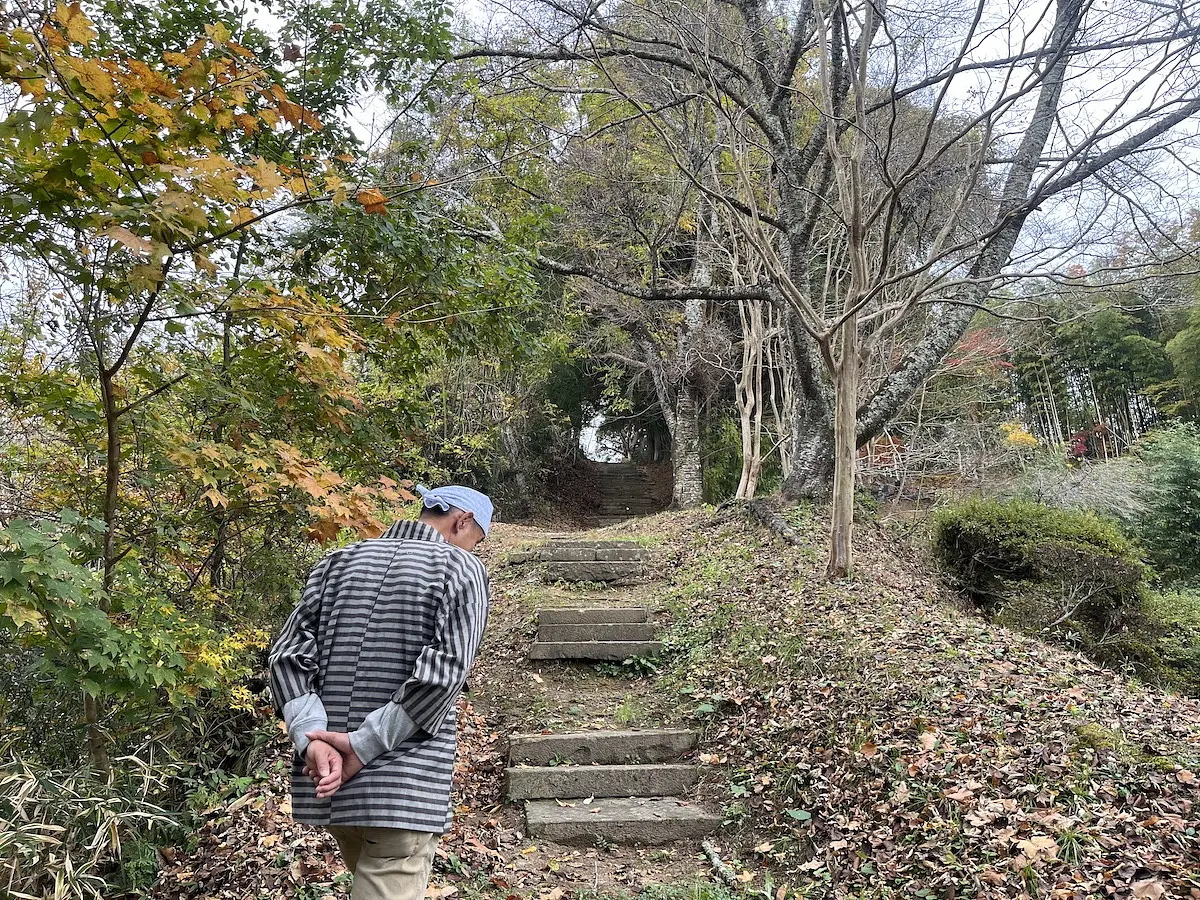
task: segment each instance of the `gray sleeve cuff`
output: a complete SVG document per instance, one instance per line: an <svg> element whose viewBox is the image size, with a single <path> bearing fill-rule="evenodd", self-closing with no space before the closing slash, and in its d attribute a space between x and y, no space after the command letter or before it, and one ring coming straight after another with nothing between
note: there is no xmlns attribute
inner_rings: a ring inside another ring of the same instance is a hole
<svg viewBox="0 0 1200 900"><path fill-rule="evenodd" d="M317 730L324 730L328 727L326 711L320 698L316 693L308 693L295 698L285 704L283 708L283 715L289 736L292 740L300 757L304 758L309 742L304 733Z"/></svg>
<svg viewBox="0 0 1200 900"><path fill-rule="evenodd" d="M352 748L361 761L365 765L384 753L396 749L417 730L418 726L399 703L391 702L371 712L355 732L350 733L349 740Z"/></svg>

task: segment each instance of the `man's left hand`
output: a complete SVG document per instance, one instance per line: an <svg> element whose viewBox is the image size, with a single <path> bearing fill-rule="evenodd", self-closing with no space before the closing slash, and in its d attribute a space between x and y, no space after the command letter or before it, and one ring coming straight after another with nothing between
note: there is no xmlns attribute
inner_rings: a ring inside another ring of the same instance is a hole
<svg viewBox="0 0 1200 900"><path fill-rule="evenodd" d="M333 747L342 756L342 783L347 782L363 768L363 763L351 745L348 733L322 731L307 732L306 736L311 741L322 741Z"/></svg>

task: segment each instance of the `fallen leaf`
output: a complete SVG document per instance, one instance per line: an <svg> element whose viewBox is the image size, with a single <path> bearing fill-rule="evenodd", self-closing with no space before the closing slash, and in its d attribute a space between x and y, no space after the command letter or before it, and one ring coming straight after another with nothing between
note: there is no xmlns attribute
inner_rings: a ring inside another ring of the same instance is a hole
<svg viewBox="0 0 1200 900"><path fill-rule="evenodd" d="M1132 897L1136 900L1159 900L1166 892L1166 888L1154 877L1136 882L1132 885Z"/></svg>

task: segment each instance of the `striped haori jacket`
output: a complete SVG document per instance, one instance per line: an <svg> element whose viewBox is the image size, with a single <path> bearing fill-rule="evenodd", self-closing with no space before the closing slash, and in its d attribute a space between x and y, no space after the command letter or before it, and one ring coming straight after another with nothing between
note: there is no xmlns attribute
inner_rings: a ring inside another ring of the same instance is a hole
<svg viewBox="0 0 1200 900"><path fill-rule="evenodd" d="M292 777L293 817L308 824L388 827L442 834L451 822L450 798L456 743L456 700L478 649L486 624L489 598L486 572L478 558L449 544L435 529L418 521L395 522L382 536L329 553L310 574L301 601L285 624L271 652L271 684L275 707L288 719L299 750L307 744L301 732L324 728L349 734L366 766L330 799L318 801L311 778L303 775L300 754L294 758ZM298 708L305 709L303 723L295 723Z"/></svg>

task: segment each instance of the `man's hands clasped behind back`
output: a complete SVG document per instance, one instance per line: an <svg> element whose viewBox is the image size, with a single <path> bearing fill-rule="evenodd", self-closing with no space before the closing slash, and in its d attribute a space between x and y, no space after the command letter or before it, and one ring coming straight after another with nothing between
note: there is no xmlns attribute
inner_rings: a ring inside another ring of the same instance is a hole
<svg viewBox="0 0 1200 900"><path fill-rule="evenodd" d="M310 742L306 751L303 773L313 779L318 799L327 799L333 796L340 787L356 775L362 769L363 764L351 745L348 734L321 730L305 734Z"/></svg>

